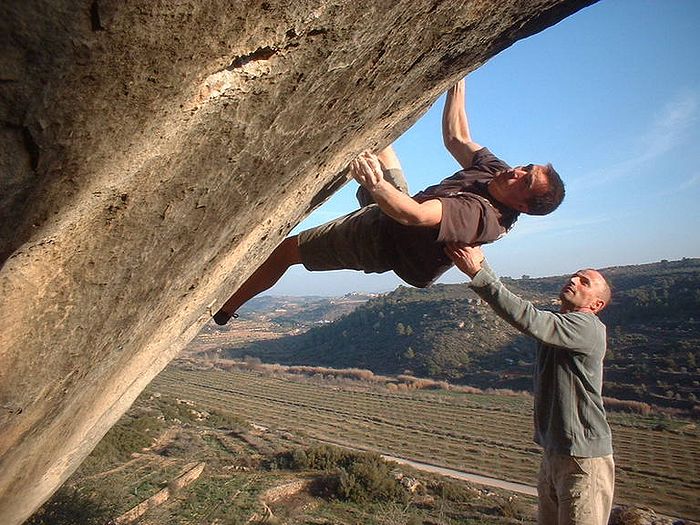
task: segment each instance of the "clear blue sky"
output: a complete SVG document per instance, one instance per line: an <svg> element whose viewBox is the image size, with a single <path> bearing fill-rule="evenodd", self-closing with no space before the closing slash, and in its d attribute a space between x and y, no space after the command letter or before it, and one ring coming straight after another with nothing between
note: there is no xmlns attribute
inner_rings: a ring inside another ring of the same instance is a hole
<svg viewBox="0 0 700 525"><path fill-rule="evenodd" d="M512 165L551 162L567 183L567 197L559 209L547 217L522 217L506 237L486 248L486 255L498 273L515 277L564 274L582 267L604 267L700 256L700 0L603 0L544 31L517 43L468 76L467 105L472 138ZM413 193L452 174L459 168L443 147L440 128L442 97L430 111L394 144ZM291 269L269 293L280 295L340 295L352 291L389 291L402 282L391 273L372 275L349 271L309 273L299 266ZM305 229L354 210L355 182L351 182L295 229ZM462 282L468 279L453 268L439 282Z"/></svg>

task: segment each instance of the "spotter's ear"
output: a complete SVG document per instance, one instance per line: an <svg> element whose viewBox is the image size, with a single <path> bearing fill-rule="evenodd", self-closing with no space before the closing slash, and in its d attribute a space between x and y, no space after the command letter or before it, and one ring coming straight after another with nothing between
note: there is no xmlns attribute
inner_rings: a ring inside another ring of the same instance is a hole
<svg viewBox="0 0 700 525"><path fill-rule="evenodd" d="M596 314L602 310L604 308L606 304L604 300L598 298L594 301L593 302L590 306L591 311Z"/></svg>

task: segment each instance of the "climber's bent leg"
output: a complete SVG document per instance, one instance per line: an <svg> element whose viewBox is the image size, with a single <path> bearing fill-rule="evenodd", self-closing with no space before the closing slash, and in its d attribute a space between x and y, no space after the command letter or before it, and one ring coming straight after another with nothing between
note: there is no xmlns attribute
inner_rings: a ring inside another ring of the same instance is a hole
<svg viewBox="0 0 700 525"><path fill-rule="evenodd" d="M214 316L215 323L222 325L226 324L230 318L234 316L239 307L253 297L270 288L278 281L290 266L301 263L297 235L285 239L271 254L268 258L240 287L226 302Z"/></svg>

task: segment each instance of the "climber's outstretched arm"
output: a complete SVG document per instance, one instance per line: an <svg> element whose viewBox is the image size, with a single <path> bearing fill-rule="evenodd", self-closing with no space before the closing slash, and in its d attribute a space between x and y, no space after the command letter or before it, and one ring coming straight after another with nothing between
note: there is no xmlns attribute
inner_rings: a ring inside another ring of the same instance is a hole
<svg viewBox="0 0 700 525"><path fill-rule="evenodd" d="M442 117L442 125L443 141L447 149L463 168L468 168L472 166L474 153L483 147L472 140L465 106L466 82L463 78L454 86L447 91L445 104Z"/></svg>

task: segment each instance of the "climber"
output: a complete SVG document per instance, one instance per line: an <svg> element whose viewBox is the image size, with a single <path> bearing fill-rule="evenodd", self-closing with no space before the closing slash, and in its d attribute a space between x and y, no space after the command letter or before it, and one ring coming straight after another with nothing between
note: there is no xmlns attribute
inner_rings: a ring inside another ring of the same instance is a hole
<svg viewBox="0 0 700 525"><path fill-rule="evenodd" d="M375 155L366 151L350 163L350 173L359 184L358 199L362 207L355 212L285 239L268 258L228 300L214 316L216 324L225 324L246 301L274 285L291 265L302 263L309 271L353 269L371 273L381 273L392 270L409 285L426 288L453 265L443 250L444 242L457 242L477 245L497 240L512 228L520 212L535 215L545 215L555 210L564 198L564 184L551 165L530 165L511 168L485 148L472 141L465 108L465 80L461 81L448 91L442 118L442 129L445 146L463 169L440 183L410 197L399 160L390 145Z"/></svg>

